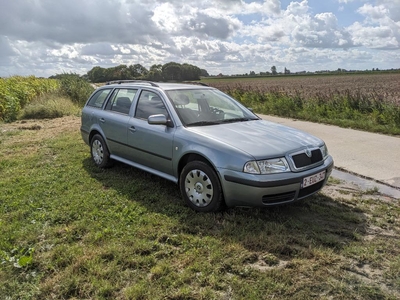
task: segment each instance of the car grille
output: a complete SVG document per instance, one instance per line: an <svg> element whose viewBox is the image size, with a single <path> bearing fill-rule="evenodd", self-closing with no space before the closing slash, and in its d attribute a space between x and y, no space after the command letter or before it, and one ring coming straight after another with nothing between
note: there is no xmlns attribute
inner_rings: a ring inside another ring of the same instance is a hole
<svg viewBox="0 0 400 300"><path fill-rule="evenodd" d="M296 169L300 169L305 168L311 165L313 165L323 160L322 154L320 149L315 149L311 151L311 157L307 156L305 152L299 153L291 156L293 161L296 168Z"/></svg>
<svg viewBox="0 0 400 300"><path fill-rule="evenodd" d="M284 193L280 194L270 195L263 196L262 199L263 204L276 204L291 201L293 201L295 197L296 192L294 191L292 192Z"/></svg>
<svg viewBox="0 0 400 300"><path fill-rule="evenodd" d="M307 197L317 192L323 187L324 183L324 181L322 181L318 183L306 188L302 189L300 189L298 194L296 198L296 191L284 193L271 195L266 195L262 197L262 203L266 205L282 204Z"/></svg>

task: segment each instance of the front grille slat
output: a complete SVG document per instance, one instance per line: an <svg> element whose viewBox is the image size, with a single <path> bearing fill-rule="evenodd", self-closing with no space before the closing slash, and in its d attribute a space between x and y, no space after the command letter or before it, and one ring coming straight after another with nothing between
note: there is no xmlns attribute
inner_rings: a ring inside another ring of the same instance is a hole
<svg viewBox="0 0 400 300"><path fill-rule="evenodd" d="M297 154L291 156L296 169L301 169L311 165L313 165L323 160L322 154L320 150L321 149L315 149L311 151L311 157L308 157L305 152L304 152Z"/></svg>

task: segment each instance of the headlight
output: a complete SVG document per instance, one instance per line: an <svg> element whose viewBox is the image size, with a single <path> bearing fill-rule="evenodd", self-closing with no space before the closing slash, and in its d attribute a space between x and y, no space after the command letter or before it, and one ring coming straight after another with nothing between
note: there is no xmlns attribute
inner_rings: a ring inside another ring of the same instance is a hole
<svg viewBox="0 0 400 300"><path fill-rule="evenodd" d="M320 148L321 152L324 159L329 155L327 146L325 144L321 147Z"/></svg>
<svg viewBox="0 0 400 300"><path fill-rule="evenodd" d="M279 173L291 171L290 170L289 166L285 158L276 158L278 159L274 159L255 161L251 161L246 163L243 170L245 173L258 174L266 174Z"/></svg>

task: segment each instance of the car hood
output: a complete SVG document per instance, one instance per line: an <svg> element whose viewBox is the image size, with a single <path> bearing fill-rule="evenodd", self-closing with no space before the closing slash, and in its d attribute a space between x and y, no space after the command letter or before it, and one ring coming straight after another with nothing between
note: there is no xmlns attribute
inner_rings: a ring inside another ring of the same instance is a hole
<svg viewBox="0 0 400 300"><path fill-rule="evenodd" d="M211 140L220 142L248 153L256 159L270 158L275 157L284 156L289 153L308 147L317 147L323 144L322 140L302 131L275 123L262 120L249 121L223 124L206 126L193 127L187 128L191 131L207 138Z"/></svg>

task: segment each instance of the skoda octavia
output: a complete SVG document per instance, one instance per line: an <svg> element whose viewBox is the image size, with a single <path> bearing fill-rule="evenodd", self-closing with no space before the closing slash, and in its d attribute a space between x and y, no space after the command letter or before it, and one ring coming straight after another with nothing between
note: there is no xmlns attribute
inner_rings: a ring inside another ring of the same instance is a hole
<svg viewBox="0 0 400 300"><path fill-rule="evenodd" d="M88 144L94 164L101 168L109 167L113 160L121 162L165 178L178 184L183 198L187 205L196 211L205 212L217 211L223 207L246 206L263 207L293 202L311 195L320 190L326 183L333 167L333 160L322 140L307 133L261 119L250 110L232 98L217 89L203 85L168 83L158 83L146 81L118 81L109 83L99 88L91 95L82 111L81 132L84 142Z"/></svg>

